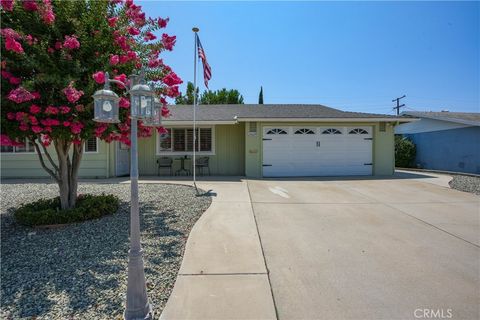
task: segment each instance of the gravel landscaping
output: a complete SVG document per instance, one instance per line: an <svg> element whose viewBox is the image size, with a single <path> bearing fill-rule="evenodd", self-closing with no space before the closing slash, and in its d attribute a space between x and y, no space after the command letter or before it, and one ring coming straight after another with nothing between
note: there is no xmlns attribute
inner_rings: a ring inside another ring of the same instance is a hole
<svg viewBox="0 0 480 320"><path fill-rule="evenodd" d="M79 184L79 193L112 193L122 200L118 213L99 219L52 229L29 228L18 225L12 217L12 208L38 199L58 196L58 188L56 184L31 183L27 184L1 184L1 300L0 319L122 319L126 290L129 218L130 184ZM153 303L156 319L162 310L172 290L181 261L188 235L193 225L211 203L211 197L195 197L193 188L187 186L162 184L141 184L140 189L142 241L149 298Z"/></svg>
<svg viewBox="0 0 480 320"><path fill-rule="evenodd" d="M450 180L449 184L451 188L480 195L480 178L471 176L455 175L451 181Z"/></svg>

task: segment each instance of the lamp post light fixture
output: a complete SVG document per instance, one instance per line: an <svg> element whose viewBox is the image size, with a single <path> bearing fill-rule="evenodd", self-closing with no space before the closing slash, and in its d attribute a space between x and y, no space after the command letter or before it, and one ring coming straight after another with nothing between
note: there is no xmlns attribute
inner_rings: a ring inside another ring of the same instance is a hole
<svg viewBox="0 0 480 320"><path fill-rule="evenodd" d="M155 97L154 99L154 103L152 111L152 117L143 120L143 124L144 126L153 127L158 127L162 125L162 119L161 112L162 104L161 104L159 99Z"/></svg>
<svg viewBox="0 0 480 320"><path fill-rule="evenodd" d="M108 73L105 74L106 78L104 88L95 92L93 96L94 100L94 121L98 122L109 123L119 123L119 101L120 99L117 94L110 89L110 83L108 79Z"/></svg>
<svg viewBox="0 0 480 320"><path fill-rule="evenodd" d="M138 120L150 121L154 113L154 91L145 82L143 69L139 75L134 75L130 76L130 87L128 91L130 95L131 103L131 131L130 138L131 142L130 153L131 158L130 167L131 195L130 228L130 245L128 267L128 279L127 284L126 307L124 313L124 319L128 320L153 319L153 311L152 306L149 302L147 295L143 258L143 251L140 240L140 224L138 190L138 138L137 134ZM118 118L119 108L119 98L114 92L110 90L110 82L116 83L120 84L125 89L128 85L119 80L109 79L107 72L104 89L98 91L93 95L94 101L94 120L98 122L112 123L119 122Z"/></svg>

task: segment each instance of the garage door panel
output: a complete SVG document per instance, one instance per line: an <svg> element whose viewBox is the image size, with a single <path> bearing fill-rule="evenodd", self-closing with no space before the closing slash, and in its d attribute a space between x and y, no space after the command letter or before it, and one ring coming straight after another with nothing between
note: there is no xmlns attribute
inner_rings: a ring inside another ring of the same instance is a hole
<svg viewBox="0 0 480 320"><path fill-rule="evenodd" d="M372 128L352 126L344 127L321 127L305 129L295 126L293 127L263 127L264 139L263 144L263 163L270 166L263 167L263 175L267 177L284 176L331 176L354 175L372 175L372 165L364 165L372 163ZM294 134L299 131L304 134ZM334 132L341 132L341 134L334 134ZM310 134L305 134L307 130Z"/></svg>

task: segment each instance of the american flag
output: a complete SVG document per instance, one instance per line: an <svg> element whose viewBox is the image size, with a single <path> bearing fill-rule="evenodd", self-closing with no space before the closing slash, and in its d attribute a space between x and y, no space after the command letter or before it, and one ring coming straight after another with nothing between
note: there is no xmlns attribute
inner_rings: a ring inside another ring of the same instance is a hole
<svg viewBox="0 0 480 320"><path fill-rule="evenodd" d="M205 53L202 46L199 38L197 33L196 37L198 50L198 56L202 61L203 65L204 77L204 82L206 87L208 88L208 82L211 78L212 74L211 73L211 68L208 63L207 60Z"/></svg>

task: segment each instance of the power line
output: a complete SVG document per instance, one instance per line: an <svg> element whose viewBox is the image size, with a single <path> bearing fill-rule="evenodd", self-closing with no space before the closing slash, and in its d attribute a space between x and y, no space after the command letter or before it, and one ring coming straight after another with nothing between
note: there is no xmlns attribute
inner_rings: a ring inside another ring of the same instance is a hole
<svg viewBox="0 0 480 320"><path fill-rule="evenodd" d="M396 112L398 116L400 113L400 109L401 107L405 107L405 104L400 105L400 100L406 97L406 95L401 96L403 97L399 97L392 100L392 102L395 102L396 100L396 107L393 108L394 111L396 108Z"/></svg>

